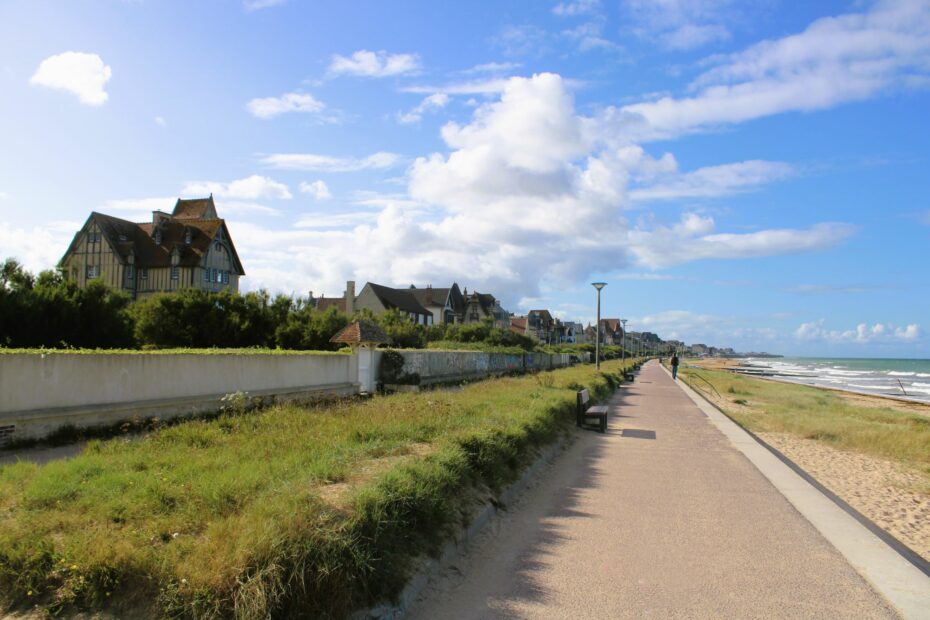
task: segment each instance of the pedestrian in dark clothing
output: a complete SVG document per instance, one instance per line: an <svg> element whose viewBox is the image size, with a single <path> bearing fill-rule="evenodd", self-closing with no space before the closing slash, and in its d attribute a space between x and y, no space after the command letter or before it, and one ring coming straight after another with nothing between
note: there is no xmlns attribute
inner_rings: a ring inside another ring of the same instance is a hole
<svg viewBox="0 0 930 620"><path fill-rule="evenodd" d="M677 380L677 376L679 364L679 359L676 353L672 356L671 363L672 373L673 379Z"/></svg>

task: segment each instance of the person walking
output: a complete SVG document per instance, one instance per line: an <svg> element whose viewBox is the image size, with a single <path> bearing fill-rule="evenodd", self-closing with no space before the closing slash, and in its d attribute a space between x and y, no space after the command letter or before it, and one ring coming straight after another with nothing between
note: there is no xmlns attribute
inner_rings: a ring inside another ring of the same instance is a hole
<svg viewBox="0 0 930 620"><path fill-rule="evenodd" d="M679 359L677 353L674 353L671 359L671 366L673 379L677 381L677 376L679 364Z"/></svg>

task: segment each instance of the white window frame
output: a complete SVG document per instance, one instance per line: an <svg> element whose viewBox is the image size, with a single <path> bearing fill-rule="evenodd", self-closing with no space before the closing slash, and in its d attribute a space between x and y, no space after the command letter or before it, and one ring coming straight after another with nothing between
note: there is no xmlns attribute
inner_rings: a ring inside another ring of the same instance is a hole
<svg viewBox="0 0 930 620"><path fill-rule="evenodd" d="M171 266L170 279L173 281L179 281L180 279L180 271L179 267L173 266L172 268Z"/></svg>

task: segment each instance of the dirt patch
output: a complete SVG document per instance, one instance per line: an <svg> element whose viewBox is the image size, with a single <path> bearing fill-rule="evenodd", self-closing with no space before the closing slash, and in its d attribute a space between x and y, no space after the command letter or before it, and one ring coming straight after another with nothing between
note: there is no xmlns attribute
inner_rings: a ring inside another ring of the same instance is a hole
<svg viewBox="0 0 930 620"><path fill-rule="evenodd" d="M930 562L930 496L920 491L925 479L917 472L893 461L857 453L839 450L816 441L781 433L758 433L759 437L783 453L836 495Z"/></svg>
<svg viewBox="0 0 930 620"><path fill-rule="evenodd" d="M414 443L405 447L404 453L361 461L346 480L321 486L318 491L321 499L325 502L335 507L343 509L348 508L351 491L360 485L368 483L379 474L386 471L390 468L403 462L425 457L435 451L435 446L425 443Z"/></svg>

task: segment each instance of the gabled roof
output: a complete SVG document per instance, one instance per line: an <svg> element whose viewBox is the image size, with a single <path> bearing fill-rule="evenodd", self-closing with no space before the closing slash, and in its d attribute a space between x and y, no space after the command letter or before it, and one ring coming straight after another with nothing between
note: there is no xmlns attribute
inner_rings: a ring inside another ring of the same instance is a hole
<svg viewBox="0 0 930 620"><path fill-rule="evenodd" d="M368 282L367 284L385 307L389 309L394 308L405 312L418 314L426 316L432 316L432 312L426 309L412 294L410 289L396 289Z"/></svg>
<svg viewBox="0 0 930 620"><path fill-rule="evenodd" d="M522 317L516 318L512 317L510 323L510 328L511 330L521 334L525 334L527 321L526 317Z"/></svg>
<svg viewBox="0 0 930 620"><path fill-rule="evenodd" d="M546 321L551 322L553 321L553 317L548 310L542 309L544 310L530 310L528 314L534 314L538 315Z"/></svg>
<svg viewBox="0 0 930 620"><path fill-rule="evenodd" d="M429 287L425 288L413 288L407 289L412 296L423 306L434 305L444 306L449 297L450 288L434 288Z"/></svg>
<svg viewBox="0 0 930 620"><path fill-rule="evenodd" d="M123 263L127 263L130 255L134 255L134 265L144 268L170 267L172 252L177 251L180 266L198 266L219 232L228 240L237 275L246 275L223 219L216 218L212 198L199 200L178 201L178 205L188 215L200 208L212 210L214 217L207 219L180 218L172 217L160 220L158 227L161 232L161 244L154 244L154 223L136 223L93 211L84 226L76 234L62 260L74 251L81 235L91 221L96 223L106 240ZM191 244L185 243L188 230L190 234Z"/></svg>
<svg viewBox="0 0 930 620"><path fill-rule="evenodd" d="M607 331L618 333L622 332L622 325L620 319L614 318L606 318L601 320L601 326Z"/></svg>
<svg viewBox="0 0 930 620"><path fill-rule="evenodd" d="M212 194L207 198L191 199L178 199L172 214L172 218L183 219L218 219L214 201Z"/></svg>
<svg viewBox="0 0 930 620"><path fill-rule="evenodd" d="M364 320L359 320L351 323L341 330L330 339L330 342L337 343L353 344L372 343L380 344L389 342L389 338L381 328L376 324L370 321Z"/></svg>

